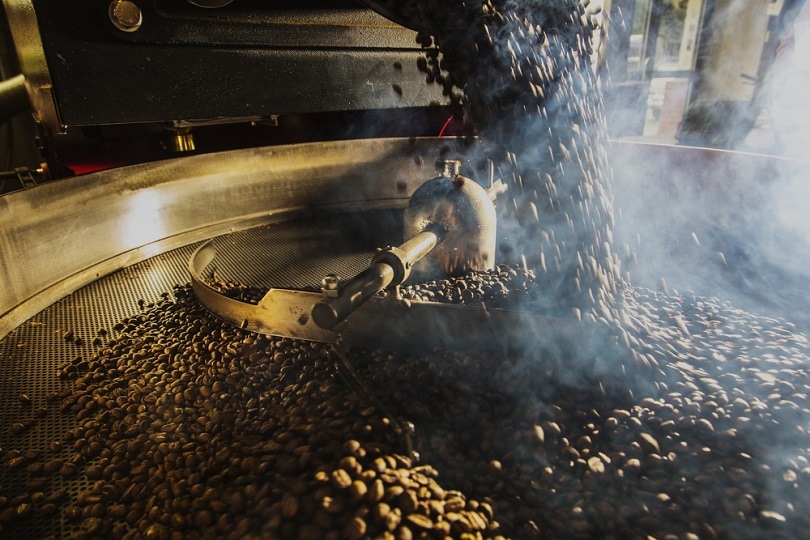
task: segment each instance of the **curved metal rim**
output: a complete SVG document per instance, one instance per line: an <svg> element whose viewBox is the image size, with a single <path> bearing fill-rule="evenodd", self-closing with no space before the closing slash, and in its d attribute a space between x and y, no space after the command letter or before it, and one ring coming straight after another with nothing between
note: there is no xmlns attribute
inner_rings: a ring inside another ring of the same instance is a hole
<svg viewBox="0 0 810 540"><path fill-rule="evenodd" d="M333 343L337 342L337 334L318 327L309 315L314 305L323 298L320 293L283 289L270 289L257 305L241 302L221 294L210 286L203 277L203 272L216 258L215 240L210 240L195 250L190 259L188 267L192 287L199 301L214 315L225 322L249 331L270 335L315 341Z"/></svg>
<svg viewBox="0 0 810 540"><path fill-rule="evenodd" d="M451 139L370 139L288 145L205 154L124 167L53 182L0 197L0 272L4 277L4 287L0 289L0 338L52 303L75 290L113 272L164 252L236 230L317 212L324 213L403 207L413 190L433 172L432 160L448 149L462 154L461 145Z"/></svg>

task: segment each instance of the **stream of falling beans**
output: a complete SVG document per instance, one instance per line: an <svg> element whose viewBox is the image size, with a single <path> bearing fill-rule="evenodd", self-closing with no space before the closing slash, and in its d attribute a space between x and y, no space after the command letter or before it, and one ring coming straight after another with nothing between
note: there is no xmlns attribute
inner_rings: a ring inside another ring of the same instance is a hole
<svg viewBox="0 0 810 540"><path fill-rule="evenodd" d="M516 284L526 302L548 313L585 319L610 330L586 355L577 347L552 347L493 367L492 380L509 371L505 385L478 379L478 387L494 386L493 393L514 398L521 415L567 419L564 423L580 427L563 435L556 451L548 455L509 430L494 429L486 437L501 468L503 455L536 491L506 493L521 510L510 514L510 533L519 537L755 538L765 536L805 537L807 497L801 489L806 476L810 411L790 398L806 398L807 349L804 335L794 335L790 324L768 319L747 318L752 333L731 331L716 299L680 298L638 290L621 280L619 262L611 248L613 215L610 171L605 155L606 135L599 83L591 64L595 13L586 2L563 0L559 2L482 0L477 1L410 3L403 10L423 27L422 45L439 47L421 66L429 80L438 81L473 124L510 189L499 219L500 250L508 262L522 262L522 269L498 268L495 274ZM446 301L483 297L483 303L499 302L482 275L410 287L407 297ZM467 432L435 440L439 457L463 450L473 426ZM562 435L556 419L535 425L535 436L547 450L548 433ZM463 486L474 486L467 469L445 461L438 470L456 471ZM623 435L613 432L622 415L641 413ZM424 410L423 425L433 423L440 434L449 426ZM750 432L752 418L768 409L769 423ZM483 484L499 486L490 466L477 471L489 475ZM616 466L621 463L617 476L603 484L605 471ZM619 449L617 458L601 452L599 448ZM738 398L746 404L745 413L733 406ZM486 451L483 456L459 461L484 463ZM543 291L525 293L527 282ZM447 377L464 380L461 370ZM729 520L721 525L716 517L722 514ZM445 373L447 363L432 368ZM745 394L762 404L752 406ZM787 393L767 386L785 386ZM613 402L612 413L602 408ZM775 408L763 403L776 399Z"/></svg>
<svg viewBox="0 0 810 540"><path fill-rule="evenodd" d="M611 309L620 271L617 257L611 251L613 211L601 94L591 62L594 29L593 14L576 0L565 0L557 2L511 2L495 1L414 3L410 15L434 32L442 56L430 55L423 68L431 79L439 80L458 105L466 109L509 189L499 217L499 242L505 257L530 267L545 285L553 301L547 308L569 317L571 310ZM423 37L423 44L428 45L431 39Z"/></svg>

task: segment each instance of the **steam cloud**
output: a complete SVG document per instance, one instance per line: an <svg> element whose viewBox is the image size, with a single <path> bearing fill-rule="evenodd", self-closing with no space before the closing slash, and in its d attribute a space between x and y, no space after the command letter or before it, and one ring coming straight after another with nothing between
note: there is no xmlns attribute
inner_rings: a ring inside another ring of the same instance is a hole
<svg viewBox="0 0 810 540"><path fill-rule="evenodd" d="M502 255L511 262L523 259L557 303L555 315L578 310L586 322L580 341L538 347L524 357L506 359L491 385L520 403L505 423L525 427L526 418L536 418L542 435L528 442L520 431L499 431L514 466L535 471L538 483L551 486L533 506L534 517L515 524L518 537L542 537L544 530L579 537L642 535L760 537L765 527L778 538L806 534L804 510L810 507L798 470L808 473L807 430L810 407L798 388L808 389L808 341L792 324L768 316L786 317L807 329L808 230L798 198L808 191L797 163L715 151L616 144L614 153L615 185L603 153L605 128L598 81L590 66L592 31L588 8L573 2L430 3L431 13L422 13L438 31L447 91L473 115L489 158L495 159L512 195L502 217ZM438 414L422 423L446 436L453 426ZM601 474L608 466L615 469L623 490ZM641 479L625 475L643 461ZM544 426L553 426L557 437L549 443ZM660 488L657 504L644 498ZM571 442L577 437L588 439L582 448ZM658 520L644 517L655 506ZM602 498L606 492L613 498L606 507ZM596 451L609 448L607 460Z"/></svg>

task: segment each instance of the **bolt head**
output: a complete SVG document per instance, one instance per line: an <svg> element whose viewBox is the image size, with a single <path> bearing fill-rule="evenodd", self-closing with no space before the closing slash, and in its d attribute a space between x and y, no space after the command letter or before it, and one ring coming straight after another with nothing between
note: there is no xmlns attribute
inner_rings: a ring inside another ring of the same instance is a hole
<svg viewBox="0 0 810 540"><path fill-rule="evenodd" d="M321 284L321 289L324 294L328 297L334 297L338 296L340 284L340 280L336 274L328 274L322 279Z"/></svg>
<svg viewBox="0 0 810 540"><path fill-rule="evenodd" d="M436 164L438 169L442 170L442 176L452 179L459 175L460 169L462 162L457 159L441 159L443 160L438 160Z"/></svg>
<svg viewBox="0 0 810 540"><path fill-rule="evenodd" d="M339 284L339 277L335 274L327 274L322 280L322 286L327 289L332 290L337 289Z"/></svg>
<svg viewBox="0 0 810 540"><path fill-rule="evenodd" d="M117 29L127 32L133 32L137 30L141 27L143 20L143 16L141 8L132 0L113 0L109 6L108 12L110 20Z"/></svg>

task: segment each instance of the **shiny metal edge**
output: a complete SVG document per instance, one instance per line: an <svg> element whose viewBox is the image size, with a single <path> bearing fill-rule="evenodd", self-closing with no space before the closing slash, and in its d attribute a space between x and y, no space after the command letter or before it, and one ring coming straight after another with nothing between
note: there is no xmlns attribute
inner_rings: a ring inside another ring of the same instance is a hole
<svg viewBox="0 0 810 540"><path fill-rule="evenodd" d="M269 335L322 342L335 343L338 335L318 327L310 316L312 308L323 296L319 293L282 289L270 289L257 305L246 303L224 296L208 285L202 273L214 259L216 254L215 241L210 240L195 250L190 259L188 268L194 293L200 302L214 315L222 321L249 331Z"/></svg>
<svg viewBox="0 0 810 540"><path fill-rule="evenodd" d="M90 283L95 280L161 253L209 239L215 236L238 230L265 225L285 219L292 219L303 214L301 212L291 211L286 213L282 213L215 225L153 242L102 261L92 267L65 277L51 286L35 293L20 304L0 316L0 340L33 315L47 308L57 300Z"/></svg>
<svg viewBox="0 0 810 540"><path fill-rule="evenodd" d="M418 139L372 139L259 148L193 156L120 168L53 182L0 196L0 274L4 280L0 292L0 337L63 296L105 275L163 252L228 232L304 214L403 207L414 190L433 175L435 160L450 153L473 160L477 149L455 139ZM678 147L659 147L634 143L613 144L610 158L615 170L617 192L626 191L637 197L638 187L654 177L660 185L679 180L700 184L695 178L710 178L733 184L741 160L752 178L771 178L779 173L791 178L808 178L808 164L758 156ZM627 206L627 214L641 214L640 210ZM626 204L628 196L623 195L617 201Z"/></svg>
<svg viewBox="0 0 810 540"><path fill-rule="evenodd" d="M401 139L397 138L312 143L247 149L185 157L124 167L57 181L0 196L0 273L5 281L0 291L0 338L48 305L94 280L168 250L222 234L294 216L403 207L414 190L435 173L434 161L449 151L462 155L466 150L465 144L455 139Z"/></svg>
<svg viewBox="0 0 810 540"><path fill-rule="evenodd" d="M37 21L36 13L31 0L3 0L11 32L16 49L21 68L26 80L26 88L38 121L49 136L56 134L64 134L67 128L60 120L53 90L53 86L48 67L43 44Z"/></svg>

